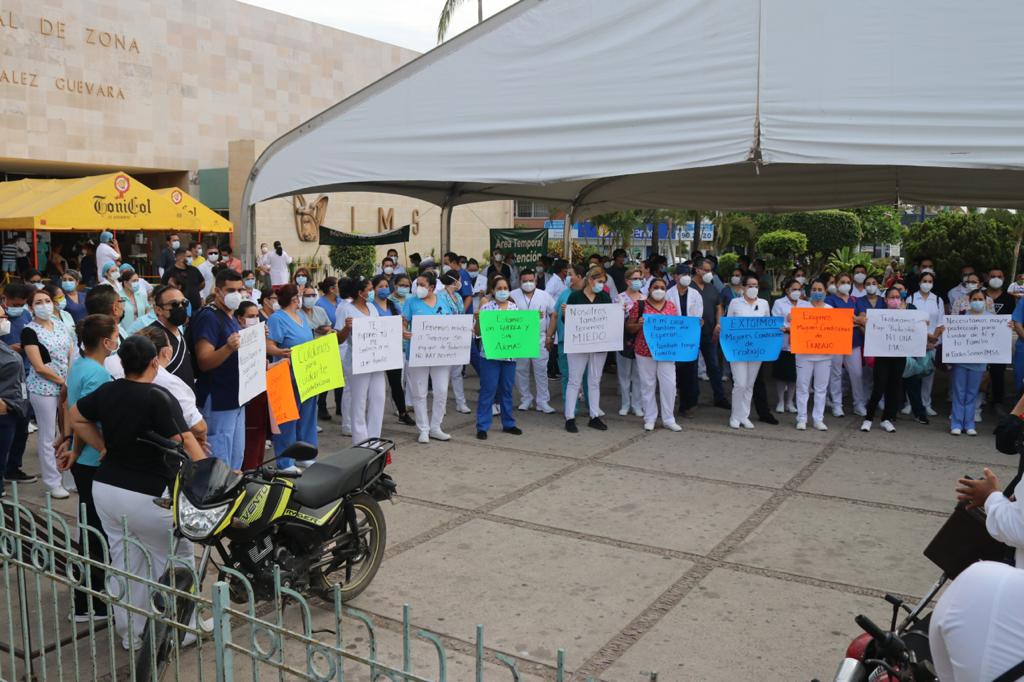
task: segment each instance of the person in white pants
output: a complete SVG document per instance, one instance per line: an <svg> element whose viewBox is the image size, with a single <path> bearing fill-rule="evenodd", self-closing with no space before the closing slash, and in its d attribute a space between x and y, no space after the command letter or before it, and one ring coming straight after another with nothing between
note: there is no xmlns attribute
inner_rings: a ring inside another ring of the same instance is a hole
<svg viewBox="0 0 1024 682"><path fill-rule="evenodd" d="M567 349L566 355L569 373L566 390L566 398L564 412L566 421L565 428L570 433L578 432L575 420L576 400L568 398L578 396L584 373L588 373L589 426L602 431L607 430L607 426L600 418L604 414L600 409L600 383L607 352L571 352L567 350L572 346L572 340L568 330L566 334ZM592 267L587 274L584 288L579 291L573 291L567 299L566 306L576 305L609 304L613 302L606 288L607 275L602 267ZM560 313L565 315L564 308Z"/></svg>
<svg viewBox="0 0 1024 682"><path fill-rule="evenodd" d="M386 394L386 377L383 371L360 373L353 372L352 347L352 332L353 320L357 318L374 318L379 317L378 309L372 304L375 293L370 281L360 278L354 285L354 295L352 303L343 303L339 305L335 328L339 331L345 353L342 364L349 368L345 393L350 394L351 434L352 442L355 446L368 438L379 438L381 433Z"/></svg>
<svg viewBox="0 0 1024 682"><path fill-rule="evenodd" d="M753 429L754 425L749 418L754 385L761 366L761 361L735 361L730 363L733 385L731 403L731 413L729 424L731 428L737 429L741 426L748 429ZM768 301L759 297L759 282L757 276L749 275L744 278L742 296L731 299L727 311L727 317L769 317L770 313Z"/></svg>
<svg viewBox="0 0 1024 682"><path fill-rule="evenodd" d="M823 354L797 354L796 359L797 378L796 399L797 414L796 423L797 430L806 430L810 392L813 384L814 400L812 417L814 429L824 431L828 429L824 421L827 391L831 373L832 356ZM825 301L826 291L825 284L816 280L811 286L810 301L800 301L796 307L802 308L809 307L821 309L832 309Z"/></svg>
<svg viewBox="0 0 1024 682"><path fill-rule="evenodd" d="M538 412L551 413L555 411L549 404L550 400L547 371L549 352L544 341L544 332L548 329L550 316L554 311L554 299L545 291L536 289L536 274L531 268L525 268L520 273L520 287L511 292L511 299L519 310L535 310L540 316L540 326L541 334L540 355L536 358L520 359L516 361L516 386L520 394L519 410L529 410L534 401L534 396L530 386L531 373L536 387L536 408Z"/></svg>
<svg viewBox="0 0 1024 682"><path fill-rule="evenodd" d="M859 327L854 326L852 352L848 355L833 355L832 359L829 388L834 416L843 417L843 370L845 369L849 377L854 414L865 417L867 396L864 391L862 346L863 342L863 332ZM845 308L856 309L856 299L851 296L852 281L849 275L843 273L837 277L836 294L829 294L825 301L834 308Z"/></svg>
<svg viewBox="0 0 1024 682"><path fill-rule="evenodd" d="M61 485L62 479L55 456L55 440L57 436L57 414L60 407L60 394L69 372L72 353L72 342L70 334L62 323L54 318L54 304L50 295L44 290L35 290L28 300L33 319L23 328L20 339L23 351L30 364L26 384L38 427L37 442L37 452L43 483L54 499L67 499L70 493Z"/></svg>
<svg viewBox="0 0 1024 682"><path fill-rule="evenodd" d="M644 425L646 431L654 431L660 402L662 423L665 428L674 431L682 431L675 419L674 407L676 394L676 380L675 363L671 361L659 361L655 360L643 335L643 316L659 314L664 315L679 315L674 303L666 300L667 284L663 279L656 279L651 281L646 300L638 301L631 308L626 324L626 331L636 335L634 343L635 361L642 389Z"/></svg>
<svg viewBox="0 0 1024 682"><path fill-rule="evenodd" d="M419 430L418 443L428 443L430 438L443 441L450 440L450 436L442 430L442 423L445 413L449 380L451 373L451 365L428 367L408 367L408 382L417 426ZM461 314L461 310L455 309L451 297L434 292L437 280L433 272L427 271L418 276L415 283L415 297L409 297L404 303L402 311L405 327L404 337L411 342L413 337L412 320L419 315L442 315ZM433 391L433 404L432 414L427 411L427 395L430 384Z"/></svg>
<svg viewBox="0 0 1024 682"><path fill-rule="evenodd" d="M631 408L636 416L644 416L643 408L646 402L642 394L642 381L640 377L638 365L635 359L624 355L620 351L616 358L616 365L618 385L621 399L620 416L626 416ZM640 268L628 268L624 275L627 285L626 291L620 293L617 300L623 305L624 317L628 319L638 301L644 300L647 296L643 293L646 283Z"/></svg>

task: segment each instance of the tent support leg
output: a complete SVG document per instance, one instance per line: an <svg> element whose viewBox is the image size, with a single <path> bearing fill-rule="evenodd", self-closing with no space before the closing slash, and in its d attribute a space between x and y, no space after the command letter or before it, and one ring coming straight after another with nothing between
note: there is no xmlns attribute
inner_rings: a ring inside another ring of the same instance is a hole
<svg viewBox="0 0 1024 682"><path fill-rule="evenodd" d="M563 233L563 240L562 249L563 257L567 262L572 263L572 226L574 222L577 211L575 203L569 209L566 215Z"/></svg>
<svg viewBox="0 0 1024 682"><path fill-rule="evenodd" d="M441 231L440 238L441 256L451 250L451 228L453 208L447 204L441 208L440 222Z"/></svg>
<svg viewBox="0 0 1024 682"><path fill-rule="evenodd" d="M38 234L36 229L34 227L33 232L33 250L35 266L34 266L37 271L39 268L39 263L38 240Z"/></svg>

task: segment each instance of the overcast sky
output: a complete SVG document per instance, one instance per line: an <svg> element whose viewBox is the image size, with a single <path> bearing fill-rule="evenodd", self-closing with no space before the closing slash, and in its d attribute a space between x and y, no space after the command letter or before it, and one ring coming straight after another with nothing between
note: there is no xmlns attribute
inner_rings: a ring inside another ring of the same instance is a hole
<svg viewBox="0 0 1024 682"><path fill-rule="evenodd" d="M241 0L247 3L327 25L423 52L435 47L437 23L444 0ZM473 25L477 17L477 0L465 0L456 15L448 34L449 38ZM516 0L483 0L485 19L512 4Z"/></svg>

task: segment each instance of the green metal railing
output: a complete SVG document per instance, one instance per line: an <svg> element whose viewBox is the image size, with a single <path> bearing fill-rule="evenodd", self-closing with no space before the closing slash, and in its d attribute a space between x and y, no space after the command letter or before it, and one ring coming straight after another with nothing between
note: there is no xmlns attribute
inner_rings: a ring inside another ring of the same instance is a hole
<svg viewBox="0 0 1024 682"><path fill-rule="evenodd" d="M390 664L382 660L381 632L367 614L342 604L340 589L334 588L333 601L312 605L301 594L282 584L279 572L275 574L273 600L257 603L248 578L229 567L217 566L218 574L204 594L160 582L166 567L154 566L151 551L127 533L127 521L123 521L126 540L146 557L147 575L133 575L125 566L112 566L105 533L86 525L84 504L74 524L52 508L49 495L42 509L31 509L20 502L15 484L0 503L0 612L6 619L6 626L0 625L0 680L118 680L157 680L155 671L145 676L137 669L136 654L125 649L115 627L114 607L124 609L130 625L145 620L150 643L155 642L154 630L161 624L173 630L171 657L165 680L308 680L319 682L348 679L401 682L444 682L450 676L448 651L439 635L411 627L409 605L404 606L400 625L401 661ZM485 649L483 625L477 625L473 649L475 682L483 682L488 662L514 681L521 679L516 660ZM105 611L107 615L84 623L73 623L75 591L93 611ZM171 551L168 565L200 585L192 557L175 557ZM365 653L355 653L343 635L343 625L365 635ZM544 676L560 682L567 679L564 650L559 649L554 666ZM134 607L124 600L130 589L146 589L149 608ZM416 641L431 645L433 655L414 662L413 648ZM106 574L105 585L92 584L94 568ZM181 622L182 605L197 616L191 621ZM181 642L194 638L196 642L188 647Z"/></svg>

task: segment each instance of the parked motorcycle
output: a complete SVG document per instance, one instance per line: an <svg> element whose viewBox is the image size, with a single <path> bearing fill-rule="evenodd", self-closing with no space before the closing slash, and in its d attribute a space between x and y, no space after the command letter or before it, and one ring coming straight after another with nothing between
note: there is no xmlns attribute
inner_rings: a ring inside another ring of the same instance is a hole
<svg viewBox="0 0 1024 682"><path fill-rule="evenodd" d="M175 544L183 538L204 546L197 573L201 584L195 585L192 572L172 565L161 578L161 583L187 593L200 591L214 549L222 565L245 576L257 601L274 599L276 568L280 573L280 585L303 594L330 598L336 583L345 601L350 601L366 589L379 569L386 545L386 523L378 501L390 500L397 490L394 481L383 471L391 461L394 442L373 437L345 450L330 464L316 462L299 475L286 475L264 464L252 471L236 472L216 457L192 462L177 443L150 433L143 441L182 461L170 499L160 497L153 502L173 511ZM180 636L181 630L169 623L153 619L147 623L136 665L136 679L161 679L172 657L172 636ZM194 604L184 599L175 600L177 614L165 609L165 594L153 595L154 607L180 624L188 624ZM217 579L229 582L233 602L246 604L249 598L245 585L220 568ZM300 442L289 446L279 457L300 460L315 459L316 447Z"/></svg>

